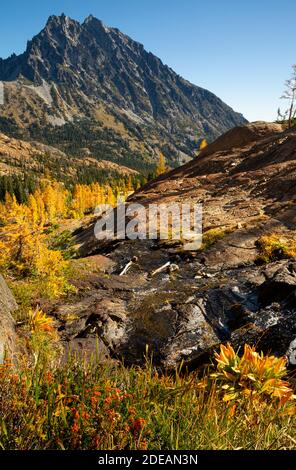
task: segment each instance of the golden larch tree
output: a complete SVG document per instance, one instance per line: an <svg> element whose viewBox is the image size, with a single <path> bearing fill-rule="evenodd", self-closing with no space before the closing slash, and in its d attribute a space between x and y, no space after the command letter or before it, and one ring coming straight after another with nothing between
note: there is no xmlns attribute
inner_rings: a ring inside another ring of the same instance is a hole
<svg viewBox="0 0 296 470"><path fill-rule="evenodd" d="M200 144L199 147L199 151L201 151L205 148L206 148L208 144L206 139L202 139Z"/></svg>
<svg viewBox="0 0 296 470"><path fill-rule="evenodd" d="M159 159L156 169L156 176L158 176L166 172L166 161L164 155L161 153L160 152Z"/></svg>

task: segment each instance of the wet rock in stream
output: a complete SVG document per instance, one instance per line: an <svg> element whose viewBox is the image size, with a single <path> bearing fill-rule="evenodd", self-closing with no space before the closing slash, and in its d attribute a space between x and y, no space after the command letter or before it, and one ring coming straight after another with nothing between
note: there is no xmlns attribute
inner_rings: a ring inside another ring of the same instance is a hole
<svg viewBox="0 0 296 470"><path fill-rule="evenodd" d="M152 355L154 363L161 368L174 369L181 364L193 368L209 360L213 352L221 342L231 342L238 350L247 342L266 352L285 355L296 336L296 326L293 296L296 288L295 264L289 261L272 263L265 269L250 264L227 270L202 267L199 259L186 260L177 258L179 269L172 272L161 272L151 278L148 274L163 264L177 259L164 252L157 254L146 247L137 251L130 246L129 258L123 258L125 248L117 248L117 255L120 262L118 270L137 254L139 262L125 275L89 275L77 284L79 298L68 304L57 306L52 313L59 323L61 336L67 350L82 351L99 351L100 361L110 357L124 360L125 364L144 364L147 348ZM195 278L198 271L203 273L201 278ZM212 276L205 276L207 272Z"/></svg>

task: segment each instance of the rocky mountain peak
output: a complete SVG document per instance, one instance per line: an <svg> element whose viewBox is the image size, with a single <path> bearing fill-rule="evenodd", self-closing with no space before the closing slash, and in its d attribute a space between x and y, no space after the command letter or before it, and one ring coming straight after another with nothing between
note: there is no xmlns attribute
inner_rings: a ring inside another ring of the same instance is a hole
<svg viewBox="0 0 296 470"><path fill-rule="evenodd" d="M83 22L82 25L82 27L84 27L91 24L96 26L100 27L104 26L107 31L108 29L101 20L97 18L90 14Z"/></svg>
<svg viewBox="0 0 296 470"><path fill-rule="evenodd" d="M70 35L76 32L80 31L81 27L80 22L73 20L69 17L64 15L58 16L53 15L49 17L49 18L44 28L38 35L34 37L32 41L36 38L42 37L44 38L48 35L53 36L58 33L64 33L66 36L70 34Z"/></svg>
<svg viewBox="0 0 296 470"><path fill-rule="evenodd" d="M91 14L90 14L85 18L84 22L85 24L92 21L92 20L96 18Z"/></svg>
<svg viewBox="0 0 296 470"><path fill-rule="evenodd" d="M90 15L81 23L64 15L58 16L50 16L43 30L29 41L26 50L23 54L0 61L0 80L14 83L6 87L12 90L18 89L17 94L9 99L15 102L14 120L31 134L32 127L41 129L37 136L44 134L44 127L53 126L53 129L46 129L46 134L64 134L56 128L75 122L75 117L79 116L80 122L76 124L81 128L81 118L86 119L91 127L96 127L98 122L104 126L106 122L128 143L120 147L128 154L143 153L143 142L145 147L144 154L148 160L156 161L160 151L164 153L169 161L175 164L183 162L194 156L201 138L211 141L232 127L246 122L242 115L235 112L212 93L188 82L178 75L153 54L145 50L143 45L135 41L117 29L105 26L102 21ZM0 115L11 118L11 109L7 101L7 107L1 107ZM22 94L22 103L18 103L20 96L19 83L27 85ZM93 154L101 154L96 143L96 148L91 148ZM9 132L6 125L0 131ZM34 95L29 97L28 86ZM40 121L36 123L36 115L40 116ZM23 116L27 116L29 111L30 117L24 120ZM78 131L74 130L70 135L76 135ZM111 157L118 161L119 155ZM136 140L139 144L129 143Z"/></svg>
<svg viewBox="0 0 296 470"><path fill-rule="evenodd" d="M63 14L61 16L57 16L53 15L49 17L47 22L43 30L37 36L37 38L40 34L44 36L47 34L53 35L59 31L65 33L63 34L68 34L74 31L75 30L80 29L80 23Z"/></svg>

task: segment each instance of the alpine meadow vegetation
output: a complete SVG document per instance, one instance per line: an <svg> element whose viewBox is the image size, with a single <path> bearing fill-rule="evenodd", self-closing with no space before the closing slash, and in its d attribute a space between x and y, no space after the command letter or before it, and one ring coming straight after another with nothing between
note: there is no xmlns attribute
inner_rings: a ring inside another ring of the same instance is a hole
<svg viewBox="0 0 296 470"><path fill-rule="evenodd" d="M19 370L15 371L9 359L0 367L0 445L1 449L118 450L130 450L241 449L295 449L295 398L289 385L283 378L286 372L284 359L258 354L253 348L246 346L241 359L229 345L222 346L213 365L202 373L183 374L177 371L173 374L162 374L155 370L147 355L146 366L126 368L121 363L98 364L95 359L82 361L72 356L63 364L58 362L56 347L57 338L51 323L38 311L33 315L27 327L31 330L30 346L32 353L31 359L23 358Z"/></svg>

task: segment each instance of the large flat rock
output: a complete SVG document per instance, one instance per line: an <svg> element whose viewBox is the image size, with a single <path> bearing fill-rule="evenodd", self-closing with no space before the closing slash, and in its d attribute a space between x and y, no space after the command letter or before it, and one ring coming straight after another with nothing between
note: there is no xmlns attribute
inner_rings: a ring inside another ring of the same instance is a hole
<svg viewBox="0 0 296 470"><path fill-rule="evenodd" d="M0 363L4 363L3 362L6 352L8 357L12 357L14 354L16 346L16 338L14 321L12 316L12 312L16 309L17 305L15 300L3 277L0 274Z"/></svg>

